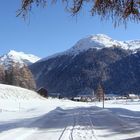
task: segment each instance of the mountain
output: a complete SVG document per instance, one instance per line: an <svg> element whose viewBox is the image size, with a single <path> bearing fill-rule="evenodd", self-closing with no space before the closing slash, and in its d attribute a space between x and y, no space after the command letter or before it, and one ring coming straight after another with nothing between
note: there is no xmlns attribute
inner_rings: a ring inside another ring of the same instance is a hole
<svg viewBox="0 0 140 140"><path fill-rule="evenodd" d="M126 94L131 93L135 93L139 94L140 92L140 85L139 87L140 81L140 51L137 52L137 53L129 55L130 56L125 57L125 58L115 62L108 66L105 71L106 71L107 75L109 75L109 79L104 82L106 89L107 92L111 93L112 91L117 94L122 94L120 93Z"/></svg>
<svg viewBox="0 0 140 140"><path fill-rule="evenodd" d="M135 81L133 78L133 87L131 91L136 93L140 90L138 88L134 90L135 85L137 85L140 78L139 76L136 77L137 72L133 70L138 63L135 62L137 60L133 59L130 64L129 59L137 54L140 47L140 41L137 40L133 41L120 41L114 40L107 36L100 34L90 36L80 40L71 48L61 53L60 53L44 58L33 64L29 66L35 78L36 82L38 88L43 87L47 88L50 95L56 95L60 94L62 96L71 97L83 94L93 94L93 90L95 92L100 80L102 79L105 91L109 94L111 93L122 94L131 90L132 84L130 84L132 81L130 80L132 75L135 75ZM122 81L125 83L124 78L127 82L127 88L123 88ZM126 77L125 74L124 69L128 70L128 74ZM128 68L132 66L132 70ZM140 61L140 58L138 58L138 62ZM138 70L140 70L137 66ZM113 75L115 72L115 76Z"/></svg>
<svg viewBox="0 0 140 140"><path fill-rule="evenodd" d="M6 84L13 85L29 89L34 90L36 89L36 86L35 81L31 72L27 66L39 60L40 58L30 54L26 54L22 52L17 52L13 50L8 53L0 57L0 83Z"/></svg>
<svg viewBox="0 0 140 140"><path fill-rule="evenodd" d="M19 52L12 50L10 51L6 54L0 57L0 65L3 65L5 68L6 69L10 67L12 65L14 64L12 63L16 63L20 64L21 67L25 65L29 65L33 63L34 63L40 59L40 58L31 54L26 54L22 52Z"/></svg>
<svg viewBox="0 0 140 140"><path fill-rule="evenodd" d="M133 52L137 51L140 47L140 40L123 41L118 41L113 39L106 35L102 34L97 34L95 35L91 35L79 40L74 46L67 50L63 52L55 54L45 58L41 59L40 62L43 61L45 61L52 58L60 56L65 55L75 56L82 52L86 51L90 49L100 49L114 47L121 48L127 50L131 50Z"/></svg>

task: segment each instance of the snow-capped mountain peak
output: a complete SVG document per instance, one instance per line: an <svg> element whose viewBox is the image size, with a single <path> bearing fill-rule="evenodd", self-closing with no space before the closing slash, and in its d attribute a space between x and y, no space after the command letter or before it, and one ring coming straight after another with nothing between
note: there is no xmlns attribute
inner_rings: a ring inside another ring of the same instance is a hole
<svg viewBox="0 0 140 140"><path fill-rule="evenodd" d="M75 56L81 52L86 51L89 49L100 49L114 47L120 47L120 48L128 50L128 49L134 51L132 52L136 52L139 48L140 50L140 40L125 41L121 41L115 40L108 36L103 34L97 34L95 35L91 35L84 38L80 40L73 46L69 49L63 52L58 53L48 57L42 59L42 60L38 61L38 62L45 61L51 58L53 58L64 55L71 55Z"/></svg>
<svg viewBox="0 0 140 140"><path fill-rule="evenodd" d="M81 51L90 49L91 48L101 49L107 47L116 47L114 46L118 47L127 48L127 44L124 44L126 43L120 41L114 40L108 36L103 34L95 34L97 35L92 35L82 39L77 42L72 48L73 49Z"/></svg>
<svg viewBox="0 0 140 140"><path fill-rule="evenodd" d="M12 64L10 63L19 63L22 67L24 64L29 65L33 63L34 63L40 59L40 58L34 55L30 54L26 54L23 52L18 52L14 50L10 50L8 53L0 57L0 64L6 66L4 67L8 67L8 66Z"/></svg>
<svg viewBox="0 0 140 140"><path fill-rule="evenodd" d="M124 41L125 45L126 43L128 47L128 49L135 51L139 49L140 49L140 40L131 40L127 41Z"/></svg>
<svg viewBox="0 0 140 140"><path fill-rule="evenodd" d="M8 54L7 55L8 57L14 60L19 62L20 61L25 60L26 62L26 60L30 62L28 63L33 63L39 60L40 58L34 55L30 54L26 54L23 52L18 52L14 50L10 50Z"/></svg>

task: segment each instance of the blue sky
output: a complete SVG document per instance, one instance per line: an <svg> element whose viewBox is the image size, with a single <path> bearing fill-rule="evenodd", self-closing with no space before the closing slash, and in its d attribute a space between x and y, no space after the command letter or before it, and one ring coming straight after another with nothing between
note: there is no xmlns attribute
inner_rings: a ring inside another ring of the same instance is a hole
<svg viewBox="0 0 140 140"><path fill-rule="evenodd" d="M90 16L89 12L85 10L82 11L81 14L76 17L72 17L69 13L65 11L64 6L59 3L55 5L51 5L44 9L40 8L34 8L31 14L30 13L30 18L25 21L21 18L16 16L16 11L20 6L21 0L11 0L13 1L5 0L1 0L0 9L0 49L0 55L6 53L10 50L14 50L21 51L28 53L34 54L40 57L45 57L54 53L63 51L71 47L80 39L88 35L101 33L106 34L114 39L121 40L127 40L140 39L140 24L133 23L129 23L126 30L123 25L115 29L111 21L103 21L101 22L98 16L94 17Z"/></svg>

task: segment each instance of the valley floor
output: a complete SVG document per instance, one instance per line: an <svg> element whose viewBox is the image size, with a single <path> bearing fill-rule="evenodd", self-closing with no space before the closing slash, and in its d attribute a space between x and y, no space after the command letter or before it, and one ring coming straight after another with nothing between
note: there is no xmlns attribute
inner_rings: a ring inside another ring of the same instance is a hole
<svg viewBox="0 0 140 140"><path fill-rule="evenodd" d="M140 140L140 101L116 101L114 100L105 102L105 109L102 109L102 103L89 103L75 102L67 100L63 100L53 99L50 98L45 100L41 99L27 100L19 100L15 101L11 100L1 99L0 104L0 140L12 140L10 139L17 140Z"/></svg>

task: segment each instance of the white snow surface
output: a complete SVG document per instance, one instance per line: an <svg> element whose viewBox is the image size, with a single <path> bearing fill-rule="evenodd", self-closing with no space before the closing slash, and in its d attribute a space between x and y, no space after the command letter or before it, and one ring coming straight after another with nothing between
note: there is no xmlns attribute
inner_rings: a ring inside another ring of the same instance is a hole
<svg viewBox="0 0 140 140"><path fill-rule="evenodd" d="M37 93L34 91L33 91L23 88L15 86L3 84L0 84L0 99L5 99L3 100L7 99L10 100L8 99L13 100L27 100L39 98L42 98L42 96L41 96Z"/></svg>
<svg viewBox="0 0 140 140"><path fill-rule="evenodd" d="M52 58L58 57L64 55L71 55L75 56L80 53L84 51L88 51L87 50L92 48L93 50L93 48L100 49L112 47L119 47L127 50L128 49L133 51L136 52L136 50L140 48L140 40L123 41L121 41L115 40L108 36L103 34L97 34L95 35L91 35L84 38L80 40L71 48L63 52L57 53L53 55L49 56L38 61L39 62L45 61Z"/></svg>
<svg viewBox="0 0 140 140"><path fill-rule="evenodd" d="M11 138L14 140L130 140L128 139L139 140L140 138L140 100L128 100L126 103L126 100L117 100L105 101L105 109L102 109L102 103L96 102L87 103L85 102L76 102L64 99L54 99L50 98L46 99L36 96L35 97L36 93L28 90L24 90L21 88L12 87L0 85L0 94L5 94L4 97L0 96L0 140L11 140ZM28 97L28 93L30 98L23 98L22 94ZM22 92L21 94L20 89Z"/></svg>
<svg viewBox="0 0 140 140"><path fill-rule="evenodd" d="M5 66L6 68L13 63L19 63L22 67L24 65L28 65L34 63L39 60L40 60L40 58L34 55L30 54L26 54L23 52L19 52L12 50L10 51L8 51L10 52L0 57L0 64Z"/></svg>

